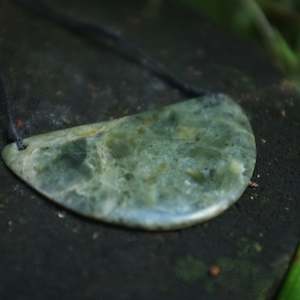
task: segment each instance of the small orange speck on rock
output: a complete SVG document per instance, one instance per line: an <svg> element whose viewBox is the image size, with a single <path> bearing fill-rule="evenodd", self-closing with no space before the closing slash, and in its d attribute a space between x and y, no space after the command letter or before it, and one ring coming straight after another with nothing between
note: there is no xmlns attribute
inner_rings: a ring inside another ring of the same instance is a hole
<svg viewBox="0 0 300 300"><path fill-rule="evenodd" d="M254 182L255 181L250 181L249 183L249 187L253 188L257 188L259 186L258 183Z"/></svg>
<svg viewBox="0 0 300 300"><path fill-rule="evenodd" d="M21 119L17 119L16 122L16 127L18 128L22 128L24 125L23 121Z"/></svg>
<svg viewBox="0 0 300 300"><path fill-rule="evenodd" d="M208 272L210 276L215 278L219 276L221 274L221 270L220 266L216 265L212 265L209 269L210 270Z"/></svg>

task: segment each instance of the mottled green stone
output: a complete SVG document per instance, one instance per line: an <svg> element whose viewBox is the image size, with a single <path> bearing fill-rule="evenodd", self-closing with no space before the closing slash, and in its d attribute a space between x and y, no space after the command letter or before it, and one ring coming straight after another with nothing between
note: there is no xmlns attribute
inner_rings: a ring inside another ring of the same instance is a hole
<svg viewBox="0 0 300 300"><path fill-rule="evenodd" d="M82 215L117 224L153 230L180 228L207 220L219 214L239 198L247 186L254 169L256 153L254 136L247 118L238 105L227 96L219 94L190 100L167 106L159 109L100 123L72 128L32 137L25 140L28 147L23 151L19 152L14 144L8 145L2 153L7 166L26 182L46 197Z"/></svg>

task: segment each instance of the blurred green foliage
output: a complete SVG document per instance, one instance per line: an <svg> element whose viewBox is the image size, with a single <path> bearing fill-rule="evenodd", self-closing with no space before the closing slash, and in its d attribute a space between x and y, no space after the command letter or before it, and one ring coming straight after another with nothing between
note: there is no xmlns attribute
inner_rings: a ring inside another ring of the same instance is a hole
<svg viewBox="0 0 300 300"><path fill-rule="evenodd" d="M300 298L300 244L290 267L282 288L278 296L277 300L299 300Z"/></svg>
<svg viewBox="0 0 300 300"><path fill-rule="evenodd" d="M227 28L240 34L257 40L264 46L276 62L288 76L296 79L300 79L300 0L181 0L182 3L190 5L196 9L206 13L216 22Z"/></svg>

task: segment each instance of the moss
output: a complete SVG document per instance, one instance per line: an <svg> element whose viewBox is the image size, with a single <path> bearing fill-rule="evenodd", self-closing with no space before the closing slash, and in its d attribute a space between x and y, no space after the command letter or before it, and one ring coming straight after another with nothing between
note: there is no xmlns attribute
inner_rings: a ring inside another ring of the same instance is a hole
<svg viewBox="0 0 300 300"><path fill-rule="evenodd" d="M252 257L256 255L260 252L262 251L262 245L261 245L257 242L250 240L244 237L237 241L238 255L240 257Z"/></svg>
<svg viewBox="0 0 300 300"><path fill-rule="evenodd" d="M192 256L188 256L186 257L180 258L176 263L175 269L176 275L179 279L185 282L190 284L194 282L199 280L205 276L206 272L206 267L204 263L198 259Z"/></svg>
<svg viewBox="0 0 300 300"><path fill-rule="evenodd" d="M272 282L266 278L268 278L267 273L263 270L256 264L252 261L239 258L234 259L228 258L222 258L218 260L218 264L222 270L222 275L217 282L218 286L220 286L228 291L232 293L237 293L242 289L249 291L248 299L255 299L259 300L266 299L267 294L272 285Z"/></svg>

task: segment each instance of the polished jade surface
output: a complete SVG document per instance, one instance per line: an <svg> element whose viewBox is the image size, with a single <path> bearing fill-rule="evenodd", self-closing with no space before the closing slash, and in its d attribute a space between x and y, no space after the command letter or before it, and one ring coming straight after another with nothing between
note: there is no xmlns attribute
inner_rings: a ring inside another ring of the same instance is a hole
<svg viewBox="0 0 300 300"><path fill-rule="evenodd" d="M67 129L31 137L24 141L28 146L24 151L18 151L14 143L6 146L1 155L9 168L32 187L53 201L82 215L111 223L150 230L167 230L186 227L209 219L219 214L236 201L247 187L254 169L256 156L255 139L248 120L241 108L227 96L222 94L217 94L184 101L158 109L109 121Z"/></svg>

